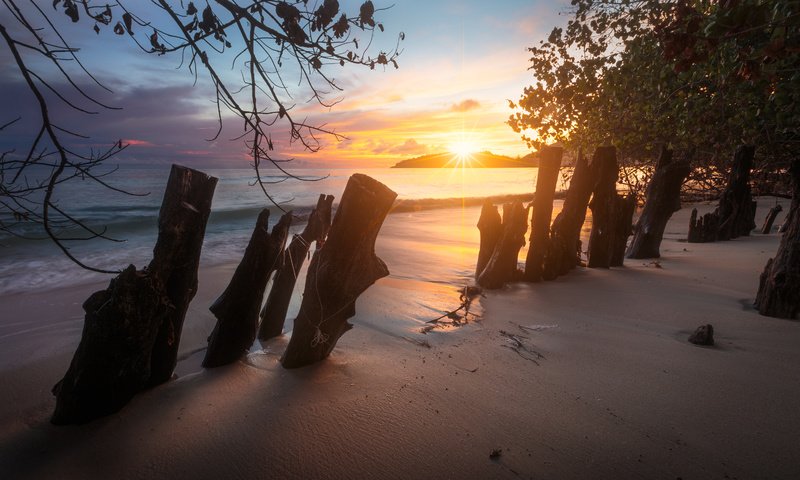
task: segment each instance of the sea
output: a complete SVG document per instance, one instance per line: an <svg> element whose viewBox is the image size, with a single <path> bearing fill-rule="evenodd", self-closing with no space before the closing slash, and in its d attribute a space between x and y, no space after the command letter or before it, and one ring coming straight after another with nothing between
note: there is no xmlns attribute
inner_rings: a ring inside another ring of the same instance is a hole
<svg viewBox="0 0 800 480"><path fill-rule="evenodd" d="M475 200L490 196L526 194L534 191L537 170L533 168L496 169L492 168L397 169L388 168L323 169L292 170L299 179L287 178L273 169L262 172L265 188L274 202L269 200L258 185L253 169L208 169L202 171L219 179L206 232L201 258L201 268L238 262L247 244L259 212L264 208L270 208L270 225L274 224L285 211L292 211L299 219L292 231L302 230L302 219L307 217L320 194L330 194L339 199L350 176L357 172L371 176L394 190L405 205L389 215L378 239L376 250L396 278L460 285L470 283L474 270L479 236L476 226L479 210ZM103 179L115 188L135 194L128 195L102 187L89 180L76 180L60 185L55 197L60 208L96 229L106 229L106 235L116 240L94 239L69 243L70 252L89 266L107 270L119 270L131 263L141 268L150 261L157 234L157 217L171 166L123 167ZM24 239L0 234L0 295L51 289L101 281L111 276L81 269L32 226Z"/></svg>

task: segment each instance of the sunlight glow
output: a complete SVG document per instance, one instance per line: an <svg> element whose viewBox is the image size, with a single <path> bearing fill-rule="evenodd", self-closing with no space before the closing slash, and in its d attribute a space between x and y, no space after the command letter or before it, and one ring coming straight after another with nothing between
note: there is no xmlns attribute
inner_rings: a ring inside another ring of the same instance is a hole
<svg viewBox="0 0 800 480"><path fill-rule="evenodd" d="M473 155L479 151L479 147L473 142L464 139L450 143L447 148L449 152L453 154L454 166L463 168L466 167L470 167L473 159Z"/></svg>

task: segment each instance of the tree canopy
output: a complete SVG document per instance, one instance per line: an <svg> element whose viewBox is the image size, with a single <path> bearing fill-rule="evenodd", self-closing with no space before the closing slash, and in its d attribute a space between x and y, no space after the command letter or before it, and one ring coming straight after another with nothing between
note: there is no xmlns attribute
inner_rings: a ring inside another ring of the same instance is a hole
<svg viewBox="0 0 800 480"><path fill-rule="evenodd" d="M207 81L212 87L219 126L211 141L221 135L224 118L232 116L241 126L238 139L245 142L260 185L269 197L259 169L266 164L276 167L287 177L294 177L284 166L288 160L275 155L271 130L278 124L288 125L292 141L313 152L319 148L319 135L341 135L293 114L296 90L324 106L333 106L337 100L329 100L330 93L341 90L331 73L332 69L353 65L370 68L396 67L402 33L390 50L375 50L373 35L385 29L375 16L381 11L369 0L362 2L355 12L344 12L337 0L251 1L214 0L206 2L155 0L148 2L120 1L110 4L88 0L55 0L51 2L24 2L17 0L2 0L0 34L13 66L38 103L36 112L3 112L0 122L0 135L19 136L30 132L14 131L22 116L39 116L38 125L25 150L0 152L0 231L16 236L27 235L29 224L39 225L68 257L92 270L69 252L68 241L105 237L104 230L78 220L53 197L57 187L65 182L88 179L113 189L105 176L113 172L107 161L127 147L122 141L109 141L105 149L79 149L73 140L88 137L92 132L77 132L53 113L53 102L62 102L72 109L88 115L112 108L92 93L97 87L108 90L80 60L78 47L62 34L64 22L82 23L99 35L104 29L131 40L145 53L157 56L172 55L196 81ZM233 65L240 77L225 73Z"/></svg>
<svg viewBox="0 0 800 480"><path fill-rule="evenodd" d="M788 161L799 153L798 139L800 87L800 3L789 0L573 0L566 26L554 27L549 37L530 49L534 84L525 89L519 100L510 104L514 111L508 122L534 149L556 140L572 148L612 144L618 148L624 164L653 164L660 144L669 144L678 150L694 150L696 166L704 167L706 181L723 170L735 146L743 142L758 146L758 171L764 174L785 171Z"/></svg>

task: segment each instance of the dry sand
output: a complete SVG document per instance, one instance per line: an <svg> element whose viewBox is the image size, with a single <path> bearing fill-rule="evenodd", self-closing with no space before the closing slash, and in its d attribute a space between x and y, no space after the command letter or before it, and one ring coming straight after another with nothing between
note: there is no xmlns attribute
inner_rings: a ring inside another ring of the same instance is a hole
<svg viewBox="0 0 800 480"><path fill-rule="evenodd" d="M176 380L140 395L119 413L83 426L55 427L47 423L54 404L48 390L65 370L81 330L81 302L97 285L58 291L0 297L4 326L17 317L31 327L0 330L3 363L0 368L0 478L62 479L149 478L354 478L713 479L800 478L800 418L796 406L800 393L800 323L759 316L751 307L762 268L778 247L779 235L759 235L713 244L684 244L689 208L672 217L659 262L626 261L626 267L607 270L579 269L553 282L515 285L482 298L483 318L463 327L422 334L412 321L399 328L385 326L416 298L415 283L388 278L379 282L359 300L354 329L343 337L328 362L289 372L276 363L287 337L269 343L238 364L209 371L198 370L196 349L214 322L205 309L232 273L232 266L205 268L183 340L185 357ZM685 341L693 329L704 322L714 324L717 347L697 347ZM454 307L458 296L450 286L423 295L452 295Z"/></svg>

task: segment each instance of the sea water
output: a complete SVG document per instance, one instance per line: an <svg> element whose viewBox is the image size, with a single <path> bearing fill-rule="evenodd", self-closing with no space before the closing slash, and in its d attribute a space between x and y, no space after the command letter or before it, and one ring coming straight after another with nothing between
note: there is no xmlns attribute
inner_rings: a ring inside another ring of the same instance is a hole
<svg viewBox="0 0 800 480"><path fill-rule="evenodd" d="M453 284L466 283L474 265L478 233L476 227L478 208L459 208L460 199L533 192L537 170L533 168L497 169L448 168L444 169L298 169L291 172L302 179L286 179L274 170L264 170L265 189L275 202L270 201L258 185L252 169L211 169L203 171L219 179L206 231L200 268L239 261L251 234L259 211L269 207L271 226L289 209L302 220L316 204L319 194L333 194L338 202L350 176L357 172L371 176L398 193L398 199L414 202L414 209L391 214L378 239L377 252L384 255L395 278ZM70 252L87 264L100 269L118 270L132 263L140 268L150 261L157 234L157 217L169 173L169 166L143 168L124 167L104 179L116 188L137 194L133 196L115 192L89 181L73 181L60 186L55 195L59 207L96 229L106 229L106 235L119 241L97 239L69 243ZM0 294L47 289L100 281L110 276L83 270L66 258L51 241L0 236ZM430 210L443 202L435 200L449 199L447 212ZM43 237L32 227L26 235ZM302 229L301 221L292 230Z"/></svg>

